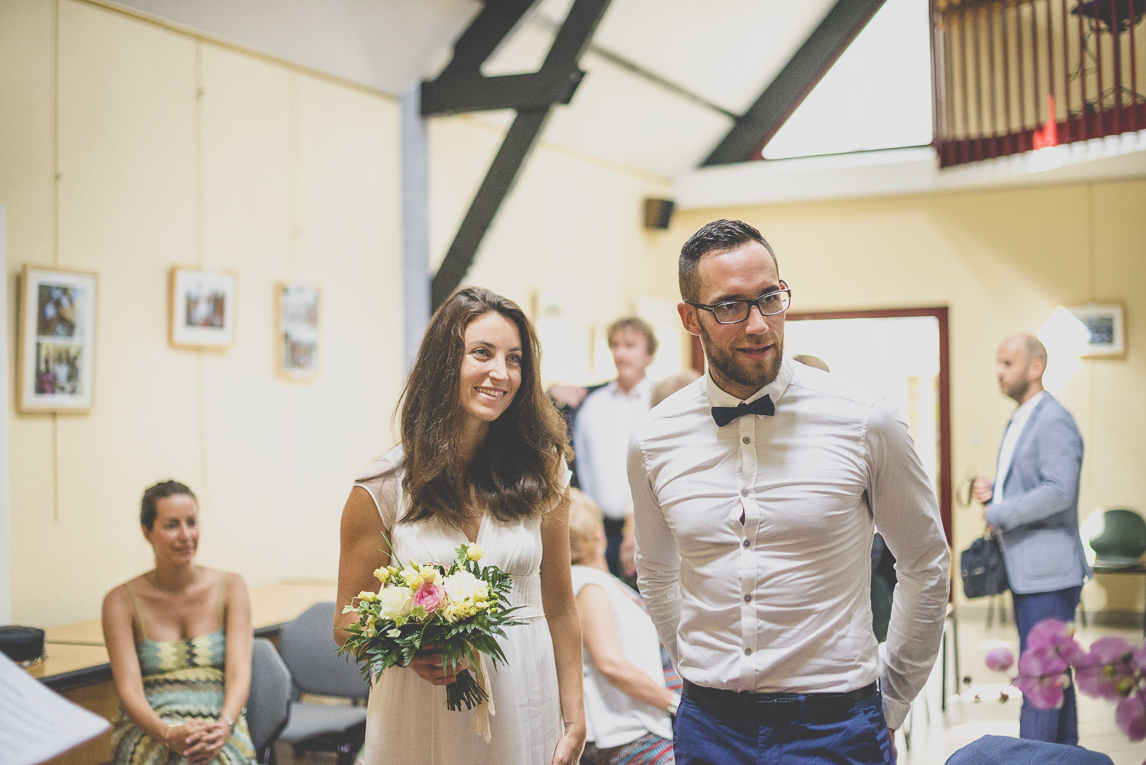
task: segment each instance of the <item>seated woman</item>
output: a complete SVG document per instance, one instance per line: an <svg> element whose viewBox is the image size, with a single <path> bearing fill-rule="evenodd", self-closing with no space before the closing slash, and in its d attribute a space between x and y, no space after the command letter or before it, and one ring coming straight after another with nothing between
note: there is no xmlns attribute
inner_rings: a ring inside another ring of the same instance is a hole
<svg viewBox="0 0 1146 765"><path fill-rule="evenodd" d="M117 765L155 765L162 763L237 765L249 763L255 755L243 712L249 692L252 644L250 606L247 587L241 576L196 566L193 562L199 540L198 509L194 494L182 483L165 481L148 488L143 495L140 518L143 535L154 550L155 568L111 590L104 599L102 617L103 631L120 704L120 714L113 724L112 742L113 762Z"/></svg>
<svg viewBox="0 0 1146 765"><path fill-rule="evenodd" d="M671 713L675 712L681 696L666 687L659 641L655 627L641 606L640 596L609 572L605 556L607 541L600 510L585 494L572 489L569 521L573 587L580 617L584 644L584 693L587 727L587 742L581 762L585 765L673 765Z"/></svg>

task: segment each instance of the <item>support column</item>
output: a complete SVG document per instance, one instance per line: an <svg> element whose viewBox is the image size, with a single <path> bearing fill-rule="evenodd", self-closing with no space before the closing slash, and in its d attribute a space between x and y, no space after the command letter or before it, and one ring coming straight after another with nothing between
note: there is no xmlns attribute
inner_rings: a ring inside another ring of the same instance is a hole
<svg viewBox="0 0 1146 765"><path fill-rule="evenodd" d="M416 85L401 98L401 176L402 198L403 266L404 333L405 361L407 370L412 366L431 313L430 304L431 277L429 263L429 233L428 144L427 127L420 108L421 95L420 86Z"/></svg>

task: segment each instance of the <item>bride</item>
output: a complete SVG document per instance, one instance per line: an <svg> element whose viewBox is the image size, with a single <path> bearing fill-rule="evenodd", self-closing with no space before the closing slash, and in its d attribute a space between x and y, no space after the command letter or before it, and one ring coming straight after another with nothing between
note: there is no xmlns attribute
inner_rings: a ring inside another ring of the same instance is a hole
<svg viewBox="0 0 1146 765"><path fill-rule="evenodd" d="M392 667L375 676L369 702L365 754L366 765L397 763L488 763L492 765L573 765L580 757L586 733L582 695L581 634L570 579L566 450L564 424L542 389L538 370L540 347L530 323L516 304L481 287L459 289L436 311L425 334L401 401L401 445L377 460L356 481L342 513L338 604L334 635L341 646L356 615L340 612L360 590L378 590L372 571L390 563L450 561L460 543L475 542L487 553L482 565L494 565L514 576L509 600L525 623L507 628L501 643L508 661L491 672L491 741L487 744L469 729L473 712L447 710L445 686L453 682L437 653L420 654L408 668Z"/></svg>

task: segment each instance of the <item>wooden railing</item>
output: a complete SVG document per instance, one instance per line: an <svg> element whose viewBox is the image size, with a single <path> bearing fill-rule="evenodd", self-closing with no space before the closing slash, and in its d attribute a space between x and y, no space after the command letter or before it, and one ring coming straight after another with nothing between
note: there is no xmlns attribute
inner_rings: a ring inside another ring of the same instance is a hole
<svg viewBox="0 0 1146 765"><path fill-rule="evenodd" d="M1078 142L1146 128L1146 96L1139 90L1146 82L1146 0L931 0L935 143L943 167L1029 151L1048 144Z"/></svg>

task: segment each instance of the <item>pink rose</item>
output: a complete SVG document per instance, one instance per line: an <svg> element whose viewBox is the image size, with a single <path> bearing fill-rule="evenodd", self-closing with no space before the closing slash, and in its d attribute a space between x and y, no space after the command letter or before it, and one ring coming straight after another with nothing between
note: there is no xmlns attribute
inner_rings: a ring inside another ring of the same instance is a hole
<svg viewBox="0 0 1146 765"><path fill-rule="evenodd" d="M416 592L413 598L413 607L422 607L427 615L434 613L442 604L445 599L445 591L439 584L432 582L423 582Z"/></svg>

